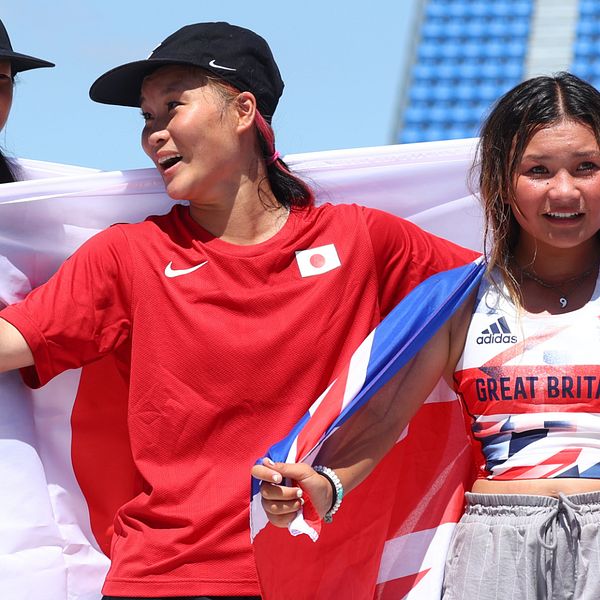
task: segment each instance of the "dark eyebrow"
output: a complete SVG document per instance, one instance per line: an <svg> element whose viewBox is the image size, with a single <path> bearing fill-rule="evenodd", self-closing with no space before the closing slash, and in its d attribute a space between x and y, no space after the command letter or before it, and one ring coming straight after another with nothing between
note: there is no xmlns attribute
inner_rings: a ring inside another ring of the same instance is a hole
<svg viewBox="0 0 600 600"><path fill-rule="evenodd" d="M571 153L571 156L578 158L600 158L600 152L591 150L589 151L579 151ZM529 160L540 161L555 159L554 155L542 155L528 154L523 156L523 160Z"/></svg>

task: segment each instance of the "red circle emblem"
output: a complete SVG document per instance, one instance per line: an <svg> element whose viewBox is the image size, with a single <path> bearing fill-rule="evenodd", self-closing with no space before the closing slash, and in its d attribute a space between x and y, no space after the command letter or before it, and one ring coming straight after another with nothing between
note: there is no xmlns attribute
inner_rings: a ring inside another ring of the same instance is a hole
<svg viewBox="0 0 600 600"><path fill-rule="evenodd" d="M310 258L310 264L315 268L322 268L325 264L325 258L323 255L319 254L313 254Z"/></svg>

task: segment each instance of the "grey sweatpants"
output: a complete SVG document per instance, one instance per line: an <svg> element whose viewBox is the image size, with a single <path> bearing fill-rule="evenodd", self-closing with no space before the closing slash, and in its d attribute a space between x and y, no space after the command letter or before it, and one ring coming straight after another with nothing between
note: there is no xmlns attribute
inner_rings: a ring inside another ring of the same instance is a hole
<svg viewBox="0 0 600 600"><path fill-rule="evenodd" d="M446 562L442 600L600 600L600 493L594 492L557 498L542 496L476 494L466 493L467 508L454 533Z"/></svg>

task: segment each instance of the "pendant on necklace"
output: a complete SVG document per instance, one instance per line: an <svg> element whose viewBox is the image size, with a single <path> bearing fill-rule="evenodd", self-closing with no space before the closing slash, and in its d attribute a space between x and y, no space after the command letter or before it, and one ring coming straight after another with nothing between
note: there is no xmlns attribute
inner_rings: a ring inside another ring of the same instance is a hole
<svg viewBox="0 0 600 600"><path fill-rule="evenodd" d="M560 296L559 302L562 308L564 308L568 305L568 301L566 297L562 296L561 298Z"/></svg>

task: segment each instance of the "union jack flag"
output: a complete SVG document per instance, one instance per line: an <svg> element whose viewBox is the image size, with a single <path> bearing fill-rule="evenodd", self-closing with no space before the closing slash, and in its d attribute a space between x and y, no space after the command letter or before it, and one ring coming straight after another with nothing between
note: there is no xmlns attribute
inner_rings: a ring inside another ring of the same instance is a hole
<svg viewBox="0 0 600 600"><path fill-rule="evenodd" d="M336 514L335 523L320 530L320 523L300 514L290 526L292 535L306 533L316 544L300 539L293 540L286 534L268 524L260 502L259 481L252 481L251 528L263 594L266 600L329 600L333 598L395 600L404 598L429 600L440 596L444 559L454 525L462 512L464 491L473 477L473 465L460 407L449 387L440 383L378 468L344 500L343 510ZM268 455L274 461L312 463L323 442L363 405L411 359L463 302L479 282L485 267L482 258L468 265L433 276L414 289L361 344L342 373L335 379L286 438L270 448Z"/></svg>

